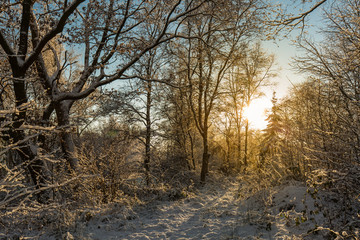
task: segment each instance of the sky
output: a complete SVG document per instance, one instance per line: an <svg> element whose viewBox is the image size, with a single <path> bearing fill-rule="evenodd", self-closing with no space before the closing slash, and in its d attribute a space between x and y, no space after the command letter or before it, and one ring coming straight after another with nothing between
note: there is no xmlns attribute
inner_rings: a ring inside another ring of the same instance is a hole
<svg viewBox="0 0 360 240"><path fill-rule="evenodd" d="M275 58L279 68L277 79L273 79L278 83L275 89L279 98L286 96L289 92L289 88L294 84L299 83L305 80L305 76L297 73L290 65L290 64L294 57L301 54L301 51L294 45L293 40L297 39L301 32L298 28L289 33L284 32L283 35L286 35L287 37L280 40L275 41L270 41L264 42L263 47L271 53L275 54ZM324 24L322 13L322 8L326 8L330 5L331 1L330 0L306 17L306 23L305 32L304 36L318 42L321 41L321 34L319 34L319 28L323 26ZM306 11L310 7L320 0L306 1L305 5L301 4L302 1L279 0L276 2L283 3L296 2L297 10L292 10L293 8L289 7L289 12L293 13L297 11ZM272 90L269 97L272 98Z"/></svg>
<svg viewBox="0 0 360 240"><path fill-rule="evenodd" d="M277 85L265 87L263 88L264 96L253 101L253 106L249 106L249 117L250 127L258 129L265 129L267 125L266 118L266 110L272 107L271 101L274 90L276 93L276 97L279 99L283 98L288 95L293 83L294 84L300 83L306 80L305 76L298 73L290 65L294 58L300 55L301 51L295 46L293 42L299 36L300 31L296 29L289 33L282 33L282 35L287 35L285 39L284 37L273 41L266 41L262 43L262 47L270 54L275 54L275 62L274 71L278 74L271 81ZM322 19L321 8L314 11L311 15L307 16L306 21L307 25L305 37L306 36L317 41L321 41L321 37L318 33L320 27L322 23ZM297 9L301 10L300 8L306 9L306 6L311 6L315 1L304 5L298 5ZM286 0L281 0L277 3L287 4L291 1ZM327 3L321 7L326 7L331 3Z"/></svg>
<svg viewBox="0 0 360 240"><path fill-rule="evenodd" d="M283 39L280 41L269 41L262 43L262 47L270 54L275 54L275 63L273 69L277 76L269 80L274 84L261 88L264 95L257 99L253 99L246 111L246 114L250 124L250 128L260 129L265 129L268 123L265 119L267 118L267 111L271 109L272 105L271 100L273 96L273 92L276 92L276 97L279 99L284 98L288 93L293 84L299 83L305 81L305 77L298 74L295 71L290 65L291 61L295 57L297 53L297 49L292 43L290 39Z"/></svg>

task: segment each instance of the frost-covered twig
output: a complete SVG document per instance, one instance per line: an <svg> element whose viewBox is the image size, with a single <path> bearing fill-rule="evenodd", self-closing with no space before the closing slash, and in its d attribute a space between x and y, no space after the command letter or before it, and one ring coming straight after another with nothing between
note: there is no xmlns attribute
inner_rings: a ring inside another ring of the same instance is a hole
<svg viewBox="0 0 360 240"><path fill-rule="evenodd" d="M39 188L35 189L34 187L29 187L19 192L17 192L12 195L8 197L7 197L0 202L0 209L9 209L7 205L17 199L23 197L30 197L40 192L42 192L50 189L59 188L67 185L72 182L73 182L78 179L84 177L83 175L79 175L79 176L74 177L65 181L61 183L50 184L46 186Z"/></svg>

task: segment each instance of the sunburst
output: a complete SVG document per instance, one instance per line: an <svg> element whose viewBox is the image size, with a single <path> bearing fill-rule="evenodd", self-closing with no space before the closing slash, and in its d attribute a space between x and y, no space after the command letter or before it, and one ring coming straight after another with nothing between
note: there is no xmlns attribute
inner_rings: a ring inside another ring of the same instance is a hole
<svg viewBox="0 0 360 240"><path fill-rule="evenodd" d="M271 100L265 96L260 98L259 98L252 101L249 105L250 106L245 107L243 114L244 118L248 120L250 129L251 128L260 130L265 129L268 123L266 120L266 110L271 108L272 106Z"/></svg>

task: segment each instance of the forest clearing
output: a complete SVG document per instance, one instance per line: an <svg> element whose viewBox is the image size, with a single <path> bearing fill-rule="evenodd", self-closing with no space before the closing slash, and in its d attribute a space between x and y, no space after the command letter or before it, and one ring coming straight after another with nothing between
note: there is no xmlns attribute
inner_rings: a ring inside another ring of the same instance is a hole
<svg viewBox="0 0 360 240"><path fill-rule="evenodd" d="M360 0L158 0L1 0L0 5L0 239L328 239L360 239Z"/></svg>

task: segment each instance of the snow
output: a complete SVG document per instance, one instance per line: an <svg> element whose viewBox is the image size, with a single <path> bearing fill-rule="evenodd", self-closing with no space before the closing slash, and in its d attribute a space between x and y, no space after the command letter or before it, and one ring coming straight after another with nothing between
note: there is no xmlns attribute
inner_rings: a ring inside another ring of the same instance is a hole
<svg viewBox="0 0 360 240"><path fill-rule="evenodd" d="M323 239L329 236L330 230L325 230L315 233L316 227L328 228L328 220L330 215L326 216L326 209L340 209L330 192L316 192L308 188L304 183L293 181L287 182L279 186L254 191L249 184L234 178L227 179L219 177L211 180L204 186L200 186L185 198L176 201L166 200L158 200L147 203L143 203L133 207L116 204L109 205L108 209L88 209L84 211L74 227L64 230L60 233L53 230L45 231L40 239L68 239L195 239ZM359 233L358 229L354 231Z"/></svg>
<svg viewBox="0 0 360 240"><path fill-rule="evenodd" d="M238 184L234 183L227 183L227 185L219 189L209 184L198 191L194 196L184 199L176 201L157 201L145 206L140 207L130 215L120 216L107 216L109 220L101 219L96 219L88 223L83 232L81 237L88 239L189 239L225 239L233 236L238 217L239 206L235 196L238 189Z"/></svg>

